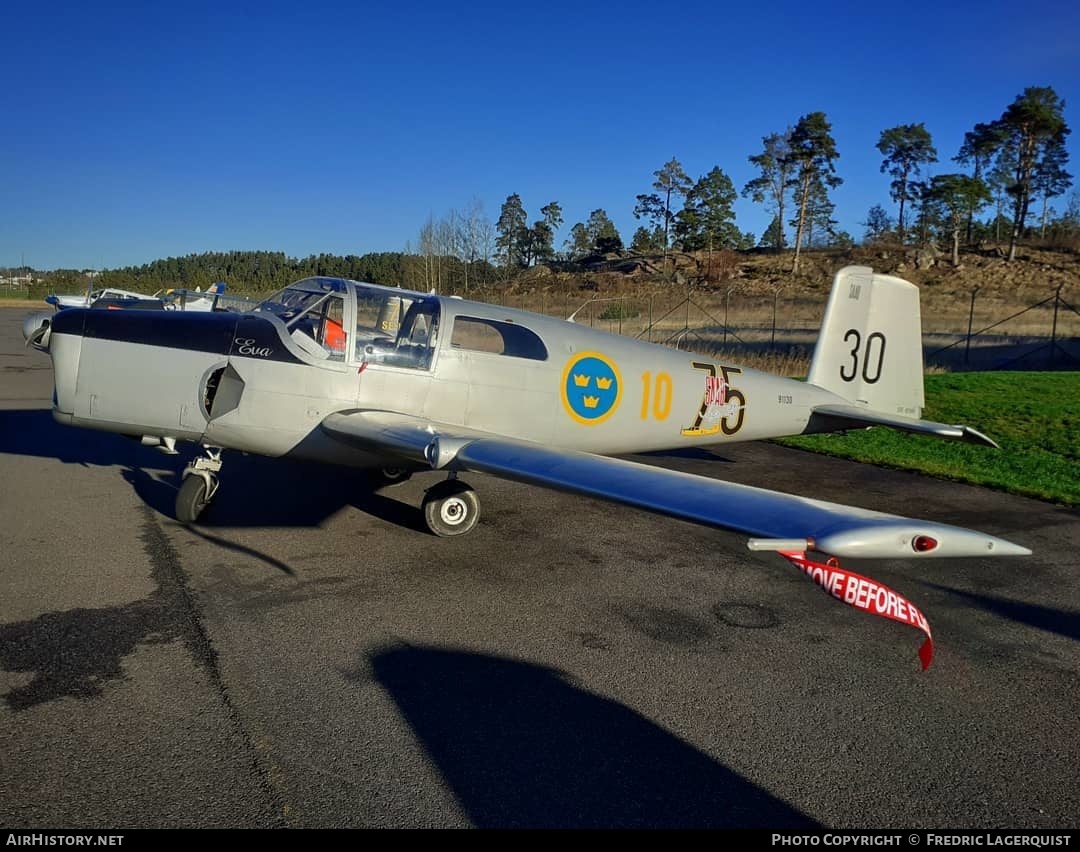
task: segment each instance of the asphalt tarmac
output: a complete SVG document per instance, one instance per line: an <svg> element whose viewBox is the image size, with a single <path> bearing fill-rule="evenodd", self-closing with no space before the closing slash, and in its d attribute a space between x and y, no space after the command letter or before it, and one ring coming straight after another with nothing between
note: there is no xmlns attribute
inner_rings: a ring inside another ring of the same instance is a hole
<svg viewBox="0 0 1080 852"><path fill-rule="evenodd" d="M48 356L22 347L22 310L1 310L0 338L0 828L553 826L566 827L1074 827L1080 824L1080 577L1080 513L1041 502L759 443L640 459L678 469L981 529L1033 548L1029 557L844 564L906 595L929 618L937 645L934 665L923 674L916 659L921 633L838 604L777 555L749 553L743 537L620 507L478 475L465 477L482 495L482 525L461 540L440 540L424 532L417 505L433 474L375 493L354 472L226 453L220 494L200 525L184 528L171 517L182 457L168 457L126 438L57 425L50 416L51 370Z"/></svg>

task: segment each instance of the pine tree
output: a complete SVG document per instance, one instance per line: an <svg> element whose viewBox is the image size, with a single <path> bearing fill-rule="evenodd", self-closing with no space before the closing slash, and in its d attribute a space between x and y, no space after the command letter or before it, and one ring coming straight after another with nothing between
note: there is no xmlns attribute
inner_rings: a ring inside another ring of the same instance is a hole
<svg viewBox="0 0 1080 852"><path fill-rule="evenodd" d="M813 112L802 117L792 132L790 142L791 150L790 157L795 166L796 237L792 273L798 274L802 241L811 207L812 197L824 193L827 199L827 189L834 188L842 183L842 179L836 176L834 162L839 156L831 132L831 127L823 112Z"/></svg>
<svg viewBox="0 0 1080 852"><path fill-rule="evenodd" d="M1047 149L1061 143L1063 152L1064 137L1070 133L1063 115L1065 105L1052 88L1028 87L1005 111L996 123L1004 141L1003 148L1015 157L1014 181L1008 190L1013 200L1013 218L1008 260L1015 259L1016 245L1028 217L1037 165L1046 153Z"/></svg>
<svg viewBox="0 0 1080 852"><path fill-rule="evenodd" d="M738 196L729 177L718 167L714 167L709 173L698 180L687 194L684 208L677 214L674 226L676 243L687 251L705 249L734 248L738 245L741 235L735 224L735 214L732 206Z"/></svg>
<svg viewBox="0 0 1080 852"><path fill-rule="evenodd" d="M931 141L931 137L923 123L898 126L882 131L877 147L885 157L881 165L881 173L887 172L894 178L890 186L890 196L900 204L897 228L899 239L902 245L905 237L904 216L905 202L917 198L909 185L918 175L922 165L937 162L937 153Z"/></svg>
<svg viewBox="0 0 1080 852"><path fill-rule="evenodd" d="M507 197L501 208L500 216L496 225L497 233L496 245L501 251L504 266L508 269L527 266L528 243L529 239L526 214L520 196L515 193Z"/></svg>

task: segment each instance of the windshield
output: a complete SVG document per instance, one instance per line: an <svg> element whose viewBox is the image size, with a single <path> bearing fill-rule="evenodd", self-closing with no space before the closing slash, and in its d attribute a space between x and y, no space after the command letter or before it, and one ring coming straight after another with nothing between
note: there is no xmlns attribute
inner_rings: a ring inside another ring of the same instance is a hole
<svg viewBox="0 0 1080 852"><path fill-rule="evenodd" d="M268 312L273 313L283 320L289 328L293 327L303 315L314 309L317 305L327 298L329 294L321 288L304 286L308 282L300 282L279 291L263 301L255 308L255 312Z"/></svg>
<svg viewBox="0 0 1080 852"><path fill-rule="evenodd" d="M346 334L344 324L344 283L338 279L310 278L296 283L276 293L259 304L253 311L272 313L284 322L294 341L314 357L344 360L346 351Z"/></svg>

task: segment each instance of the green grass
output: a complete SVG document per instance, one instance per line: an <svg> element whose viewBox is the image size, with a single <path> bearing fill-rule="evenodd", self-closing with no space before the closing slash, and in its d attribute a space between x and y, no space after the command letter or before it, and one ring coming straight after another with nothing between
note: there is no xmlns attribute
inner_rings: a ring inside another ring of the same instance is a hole
<svg viewBox="0 0 1080 852"><path fill-rule="evenodd" d="M925 376L926 398L925 419L974 427L999 443L1001 450L898 432L882 427L836 435L819 435L782 439L779 443L812 451L897 468L916 470L936 476L977 484L1067 505L1080 505L1080 372L1033 373L1002 372L941 374Z"/></svg>

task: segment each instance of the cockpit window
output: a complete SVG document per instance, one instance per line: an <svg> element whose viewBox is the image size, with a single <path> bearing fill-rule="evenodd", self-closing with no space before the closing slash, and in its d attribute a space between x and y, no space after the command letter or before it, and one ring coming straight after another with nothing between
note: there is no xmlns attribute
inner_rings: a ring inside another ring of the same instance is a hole
<svg viewBox="0 0 1080 852"><path fill-rule="evenodd" d="M548 354L543 341L532 331L515 323L459 315L454 321L451 343L452 348L491 353L542 361L547 360Z"/></svg>
<svg viewBox="0 0 1080 852"><path fill-rule="evenodd" d="M438 334L439 301L412 295L398 295L377 290L358 287L356 291L357 301L356 358L365 362L418 369L430 369Z"/></svg>

